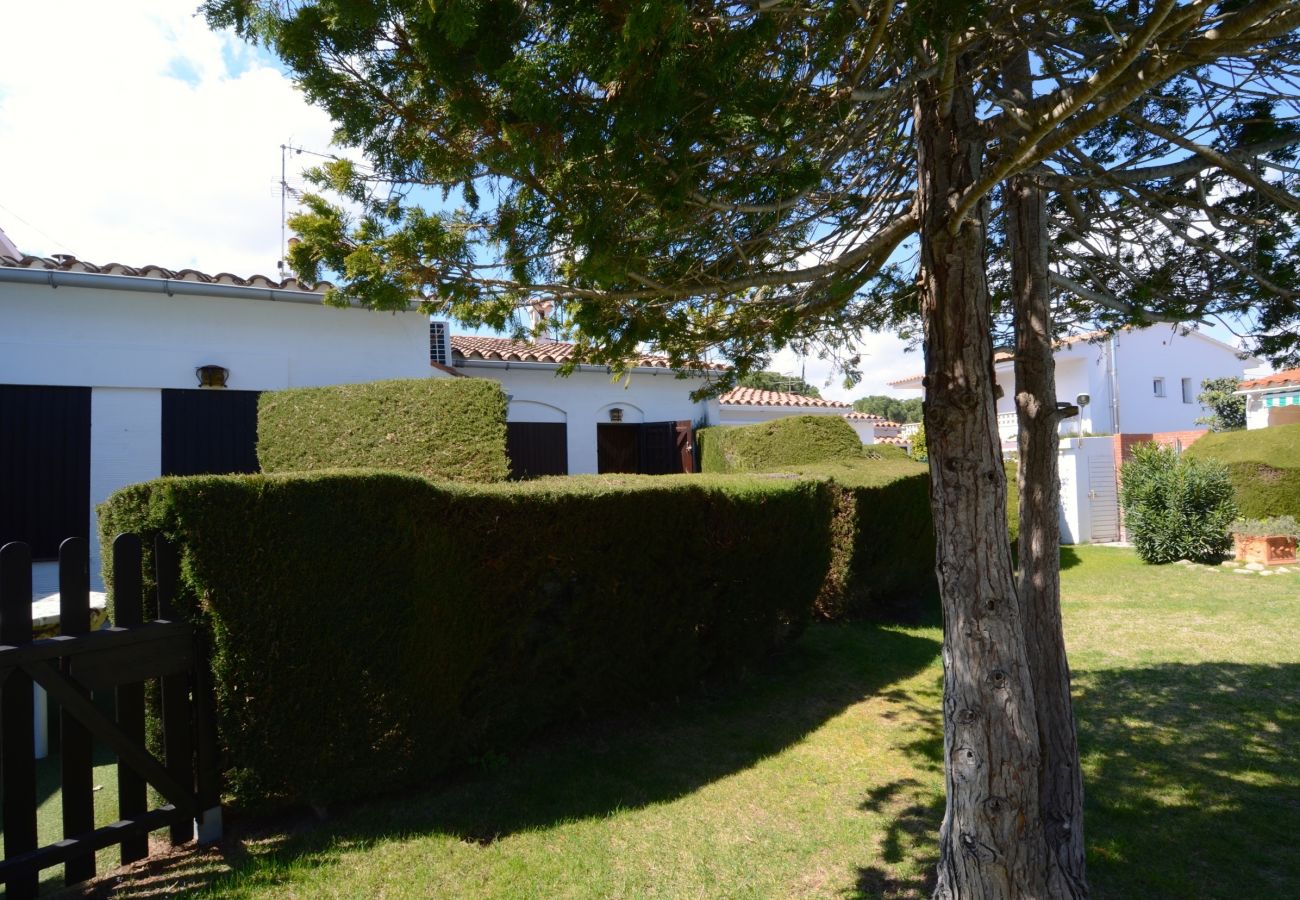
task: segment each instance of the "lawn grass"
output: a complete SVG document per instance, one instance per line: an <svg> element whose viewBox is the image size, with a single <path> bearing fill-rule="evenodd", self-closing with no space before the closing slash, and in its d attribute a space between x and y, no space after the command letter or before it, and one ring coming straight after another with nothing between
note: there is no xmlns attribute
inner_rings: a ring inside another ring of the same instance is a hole
<svg viewBox="0 0 1300 900"><path fill-rule="evenodd" d="M220 849L168 858L98 888L130 897L185 892L214 897L925 897L942 813L939 628L854 624L817 626L760 674L673 703L606 722L579 724L456 774L430 790L300 819L245 825ZM1063 551L1064 617L1074 674L1086 784L1089 863L1095 896L1103 898L1300 897L1300 856L1293 851L1300 806L1300 573L1262 577L1202 566L1145 566L1127 549L1079 546Z"/></svg>

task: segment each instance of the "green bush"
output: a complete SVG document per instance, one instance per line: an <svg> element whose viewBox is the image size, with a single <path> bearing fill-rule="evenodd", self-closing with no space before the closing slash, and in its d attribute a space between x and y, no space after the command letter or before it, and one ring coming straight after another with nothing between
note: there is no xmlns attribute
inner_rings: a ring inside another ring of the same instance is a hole
<svg viewBox="0 0 1300 900"><path fill-rule="evenodd" d="M1227 465L1234 489L1236 501L1243 516L1251 518L1264 518L1286 515L1300 517L1300 423L1253 430L1211 433L1198 440L1184 452L1187 457L1218 460Z"/></svg>
<svg viewBox="0 0 1300 900"><path fill-rule="evenodd" d="M548 479L523 484L459 485L388 472L337 472L286 476L203 476L163 479L123 489L100 507L101 534L164 534L183 548L180 610L208 636L228 790L240 806L266 808L306 802L322 804L425 781L447 766L504 746L550 723L634 706L689 691L705 678L745 669L802 629L824 578L830 554L831 490L818 480L696 476Z"/></svg>
<svg viewBox="0 0 1300 900"><path fill-rule="evenodd" d="M862 456L863 444L852 426L840 416L803 415L784 417L767 422L744 426L718 426L701 429L697 433L701 456L701 468L703 472L727 473L761 471L834 459L856 459Z"/></svg>
<svg viewBox="0 0 1300 900"><path fill-rule="evenodd" d="M406 472L430 478L466 482L493 482L505 480L510 470L506 450L506 399L498 381L468 378L439 379L429 378L264 392L258 404L258 457L263 472L311 471L341 468L374 468Z"/></svg>
<svg viewBox="0 0 1300 900"><path fill-rule="evenodd" d="M1173 449L1153 444L1142 444L1133 448L1133 457L1121 467L1121 498L1127 530L1140 557L1148 563L1166 563L1181 559L1211 561L1228 550L1232 544L1229 529L1237 514L1232 485L1226 467L1218 461L1181 456Z"/></svg>

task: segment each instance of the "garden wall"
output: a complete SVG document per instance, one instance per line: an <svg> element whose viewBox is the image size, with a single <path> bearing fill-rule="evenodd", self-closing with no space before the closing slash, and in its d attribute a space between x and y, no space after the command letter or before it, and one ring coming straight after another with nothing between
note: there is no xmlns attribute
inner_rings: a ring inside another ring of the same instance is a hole
<svg viewBox="0 0 1300 900"><path fill-rule="evenodd" d="M629 477L616 484L592 478L503 485L453 485L394 473L350 472L286 476L204 476L158 480L121 490L100 508L102 533L164 534L183 548L180 609L210 637L218 718L229 790L242 807L338 801L425 780L450 764L508 744L546 725L690 691L702 678L748 668L803 628L825 576L831 553L832 492L826 483L810 479Z"/></svg>

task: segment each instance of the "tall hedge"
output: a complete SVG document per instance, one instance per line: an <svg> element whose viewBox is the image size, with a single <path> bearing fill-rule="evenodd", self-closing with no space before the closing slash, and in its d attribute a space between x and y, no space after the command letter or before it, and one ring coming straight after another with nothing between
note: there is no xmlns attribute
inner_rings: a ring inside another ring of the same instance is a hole
<svg viewBox="0 0 1300 900"><path fill-rule="evenodd" d="M1287 515L1300 518L1300 423L1252 430L1211 433L1199 439L1185 451L1185 455L1194 458L1218 460L1226 465L1233 485L1235 498L1242 516L1249 518L1266 518Z"/></svg>
<svg viewBox="0 0 1300 900"><path fill-rule="evenodd" d="M215 693L229 790L243 807L328 802L422 781L448 765L565 719L633 706L689 690L704 677L755 665L770 649L797 634L807 620L830 557L831 494L825 483L810 479L680 477L558 480L513 485L454 485L384 471L289 476L203 476L163 479L123 489L100 507L101 533L165 534L183 548L180 609L212 639Z"/></svg>
<svg viewBox="0 0 1300 900"><path fill-rule="evenodd" d="M495 482L505 480L510 469L506 451L506 399L498 381L469 378L439 379L429 378L263 392L258 413L258 458L263 472L311 471L341 468L377 468L460 482Z"/></svg>
<svg viewBox="0 0 1300 900"><path fill-rule="evenodd" d="M864 447L854 429L840 416L801 415L785 417L762 423L744 426L716 426L698 430L697 437L700 446L702 471L721 473L769 471L776 467L810 464L826 460L860 458Z"/></svg>

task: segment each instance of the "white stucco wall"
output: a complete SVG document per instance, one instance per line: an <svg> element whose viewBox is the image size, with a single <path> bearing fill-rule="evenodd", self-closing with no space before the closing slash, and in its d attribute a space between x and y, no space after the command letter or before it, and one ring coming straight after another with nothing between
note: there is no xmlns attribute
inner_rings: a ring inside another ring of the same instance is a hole
<svg viewBox="0 0 1300 900"><path fill-rule="evenodd" d="M91 406L90 543L92 589L101 590L100 555L95 507L120 488L161 476L161 390L145 388L93 388L91 394Z"/></svg>
<svg viewBox="0 0 1300 900"><path fill-rule="evenodd" d="M129 291L0 283L0 383L149 388L197 388L194 368L212 363L230 369L230 389L259 390L370 381L379 379L446 376L429 366L427 317L414 312L394 314L292 301L198 297Z"/></svg>
<svg viewBox="0 0 1300 900"><path fill-rule="evenodd" d="M1234 351L1196 333L1183 335L1166 326L1155 326L1144 330L1123 332L1116 336L1116 365L1120 405L1120 430L1127 433L1149 433L1200 428L1194 420L1209 414L1208 410L1195 401L1203 380L1228 376L1241 377L1245 370L1258 364L1258 359L1239 360ZM1180 384L1185 377L1191 385L1191 402L1184 402ZM1155 378L1164 378L1164 397L1157 397L1152 386Z"/></svg>
<svg viewBox="0 0 1300 900"><path fill-rule="evenodd" d="M843 416L850 408L787 406L776 406L749 404L721 405L717 423L725 425L742 425L757 424L791 416L814 415Z"/></svg>
<svg viewBox="0 0 1300 900"><path fill-rule="evenodd" d="M692 401L689 395L706 384L704 377L677 378L670 370L636 370L616 382L605 368L583 367L566 378L557 376L555 366L470 360L458 369L468 376L497 379L509 397L508 417L509 421L563 422L567 424L568 469L570 474L597 473L597 424L610 422L609 409L617 407L623 410L622 422L656 422L689 420L697 424L717 424L718 418L717 400Z"/></svg>

